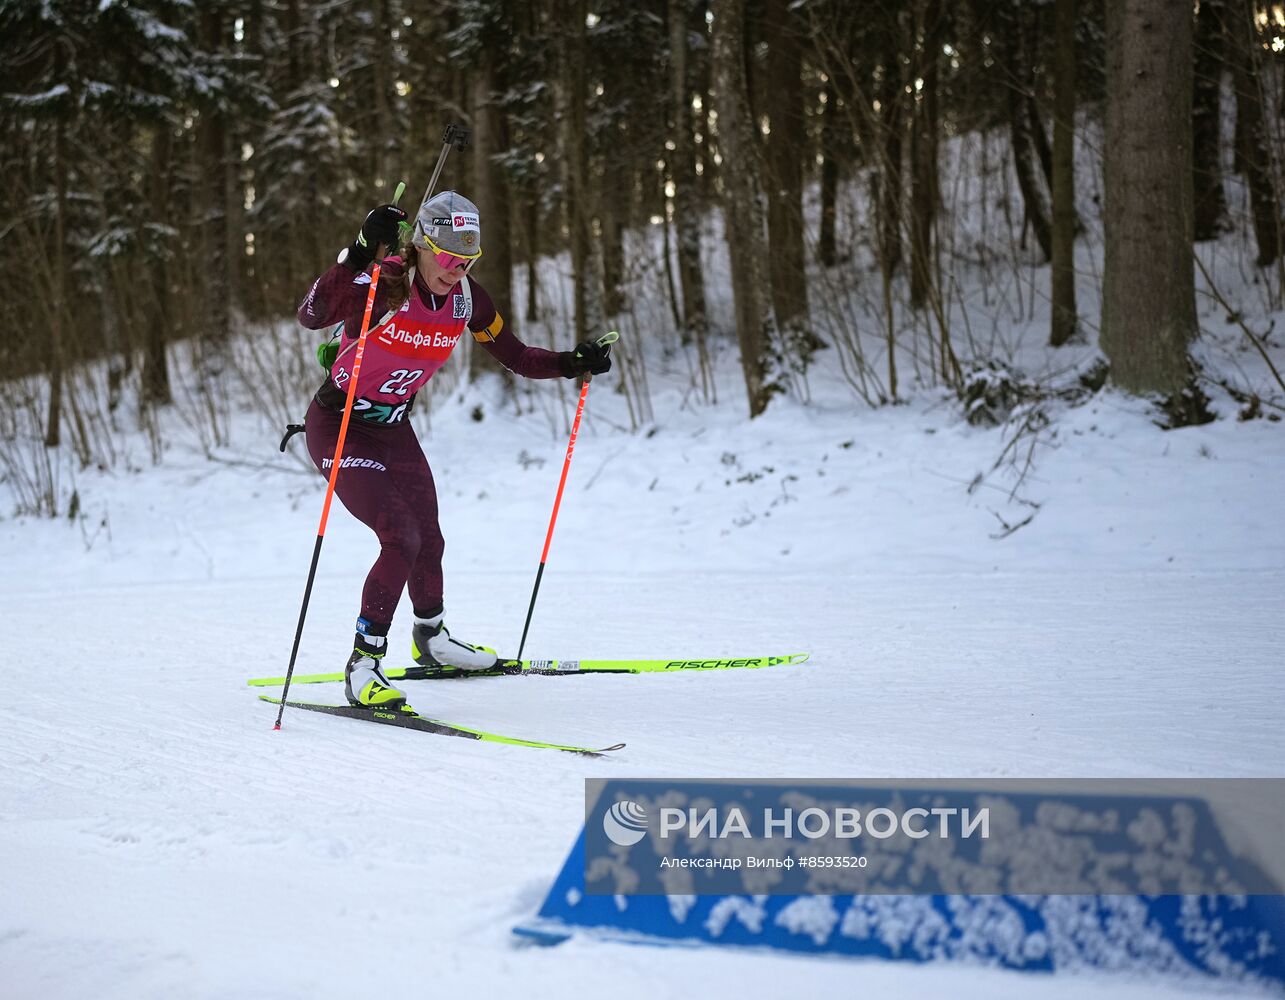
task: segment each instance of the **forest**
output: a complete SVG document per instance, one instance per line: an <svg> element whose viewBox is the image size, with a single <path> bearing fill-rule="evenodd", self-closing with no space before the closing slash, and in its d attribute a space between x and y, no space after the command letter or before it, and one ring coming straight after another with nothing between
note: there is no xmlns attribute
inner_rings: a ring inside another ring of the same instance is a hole
<svg viewBox="0 0 1285 1000"><path fill-rule="evenodd" d="M316 376L308 345L284 327L307 287L402 179L418 198L451 122L469 129L468 149L452 153L442 184L467 193L481 207L486 248L479 274L519 337L565 347L606 328L657 341L689 371L693 399L714 405L711 355L734 350L744 385L737 407L752 420L783 394L808 405L810 375L820 366L843 373L854 408L891 405L926 387L955 393L970 420L1004 420L1014 399L1056 391L1015 371L1003 338L975 325L979 314L1018 317L1051 349L1097 341L1100 359L1076 374L1075 392L1112 385L1153 399L1165 427L1211 420L1205 392L1216 381L1242 405L1241 416L1280 419L1285 385L1271 359L1271 315L1285 294L1280 202L1285 130L1285 6L1248 0L960 0L453 0L428 6L399 0L0 0L0 256L7 387L0 413L0 469L26 513L55 515L66 502L54 484L58 453L83 467L113 468L118 427L144 428L158 457L174 420L199 425L212 447L225 442L235 386L251 386L265 408L288 420ZM1201 366L1197 297L1213 299L1280 390L1265 394ZM643 351L623 349L619 374L638 428L650 422ZM1258 295L1248 308L1223 296L1221 273ZM195 373L192 390L178 391L176 365ZM234 348L241 334L258 329L256 351ZM466 361L474 377L492 363L476 351Z"/></svg>

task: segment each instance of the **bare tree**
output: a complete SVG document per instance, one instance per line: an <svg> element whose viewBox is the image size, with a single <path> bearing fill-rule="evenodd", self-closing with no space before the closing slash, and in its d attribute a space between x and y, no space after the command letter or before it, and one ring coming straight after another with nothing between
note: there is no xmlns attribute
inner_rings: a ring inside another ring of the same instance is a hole
<svg viewBox="0 0 1285 1000"><path fill-rule="evenodd" d="M1177 394L1189 381L1188 345L1197 333L1192 255L1193 197L1191 161L1192 17L1175 15L1170 0L1117 0L1106 7L1105 203L1104 208L1105 252L1101 346L1110 359L1112 381L1129 392Z"/></svg>
<svg viewBox="0 0 1285 1000"><path fill-rule="evenodd" d="M833 267L837 260L835 228L839 167L836 151L838 131L837 122L837 90L828 75L821 92L821 126L820 153L822 161L820 171L820 220L818 240L818 256L822 265L826 267Z"/></svg>
<svg viewBox="0 0 1285 1000"><path fill-rule="evenodd" d="M774 263L770 273L772 299L777 320L783 331L790 331L791 342L804 341L808 307L803 230L803 162L805 145L802 73L802 26L800 16L790 11L790 0L766 0L763 9L763 32L768 44L764 101L770 129L766 144L767 166L766 179L771 195L768 199L768 232Z"/></svg>
<svg viewBox="0 0 1285 1000"><path fill-rule="evenodd" d="M560 108L562 124L561 135L566 177L566 212L574 280L575 339L583 342L600 323L601 303L600 282L594 258L593 207L590 202L588 152L585 139L586 129L586 22L588 10L587 0L574 0L566 17L561 62Z"/></svg>
<svg viewBox="0 0 1285 1000"><path fill-rule="evenodd" d="M939 114L938 81L944 22L941 0L925 0L919 11L920 21L915 42L916 90L911 138L911 272L910 295L912 307L923 308L933 286L934 260L933 240L934 222L939 196L937 131Z"/></svg>
<svg viewBox="0 0 1285 1000"><path fill-rule="evenodd" d="M167 355L169 302L169 272L167 240L159 236L149 240L145 228L140 231L140 239L150 250L149 273L152 301L146 315L144 335L144 358L142 372L142 394L144 402L152 406L166 405L172 402L171 382ZM173 141L172 128L165 122L153 130L149 167L148 195L159 217L168 216L171 202L171 178L170 173Z"/></svg>
<svg viewBox="0 0 1285 1000"><path fill-rule="evenodd" d="M875 176L877 185L876 199L879 224L879 252L881 268L888 277L895 271L901 260L901 249L903 110L905 103L900 22L896 9L885 9L880 15L880 71L876 87L876 99L879 108L878 129L881 145L879 170Z"/></svg>
<svg viewBox="0 0 1285 1000"><path fill-rule="evenodd" d="M1075 195L1073 154L1076 105L1076 48L1075 44L1076 0L1055 0L1055 27L1056 47L1054 73L1055 96L1052 183L1053 205L1052 234L1052 311L1050 343L1054 347L1064 345L1076 335L1077 325L1074 255L1074 245L1077 222L1074 200Z"/></svg>
<svg viewBox="0 0 1285 1000"><path fill-rule="evenodd" d="M712 0L714 97L718 118L718 135L723 168L720 172L723 187L724 217L730 254L737 330L751 418L763 412L775 388L772 375L771 354L777 328L770 299L765 250L767 235L758 143L747 91L744 43L745 0Z"/></svg>
<svg viewBox="0 0 1285 1000"><path fill-rule="evenodd" d="M1034 83L1033 20L1034 12L1023 3L1006 0L1002 7L1006 58L1008 64L1009 84L1006 89L1006 103L1015 171L1023 198L1026 216L1046 261L1052 257L1052 240L1050 214L1045 190L1040 181L1042 171L1037 173L1038 153L1037 139L1044 138L1038 115L1032 109Z"/></svg>
<svg viewBox="0 0 1285 1000"><path fill-rule="evenodd" d="M1220 110L1221 80L1224 63L1225 34L1223 25L1225 0L1200 0L1195 27L1194 50L1193 119L1194 239L1198 241L1214 239L1220 234L1226 210L1221 168L1222 120Z"/></svg>
<svg viewBox="0 0 1285 1000"><path fill-rule="evenodd" d="M704 276L701 260L700 204L696 187L694 128L692 109L693 85L690 70L690 0L668 0L671 85L671 135L674 148L670 156L669 180L672 185L679 280L682 301L681 323L683 339L695 341L703 375L708 371L708 359L705 339L707 326Z"/></svg>
<svg viewBox="0 0 1285 1000"><path fill-rule="evenodd" d="M226 171L228 167L228 152L226 117L220 102L225 99L219 91L210 95L201 109L197 124L196 153L200 160L199 178L201 227L203 250L203 275L206 287L206 305L200 338L202 371L208 375L222 370L222 345L229 329L231 286L227 231L228 224ZM226 29L224 4L206 3L199 14L202 45L210 52L220 52Z"/></svg>
<svg viewBox="0 0 1285 1000"><path fill-rule="evenodd" d="M53 285L52 306L49 317L49 372L50 390L44 443L47 448L59 447L61 440L62 407L65 372L63 325L67 312L66 224L68 171L65 126L61 117L54 122L55 211L53 253ZM61 63L62 50L60 46L58 59Z"/></svg>
<svg viewBox="0 0 1285 1000"><path fill-rule="evenodd" d="M484 47L479 54L472 83L472 108L475 197L486 224L486 256L482 263L485 268L486 285L509 328L516 328L516 310L512 303L512 276L513 262L508 177L497 156L508 149L506 118L498 102L500 85L496 58L492 47ZM470 370L474 375L481 371L506 371L493 360L486 351L473 349L470 355Z"/></svg>
<svg viewBox="0 0 1285 1000"><path fill-rule="evenodd" d="M1281 241L1278 199L1272 180L1272 164L1263 107L1262 82L1258 69L1258 59L1261 49L1253 22L1251 0L1230 0L1226 8L1230 60L1236 96L1236 169L1244 175L1249 188L1254 232L1258 247L1257 265L1266 266L1279 258Z"/></svg>
<svg viewBox="0 0 1285 1000"><path fill-rule="evenodd" d="M374 189L373 196L380 199L386 198L385 190L391 182L397 130L392 111L390 97L393 87L391 61L382 54L371 61L374 116L378 126L373 150L374 156L373 161L374 171L369 180ZM374 4L374 25L377 39L376 45L381 48L392 43L392 15L389 9L389 0L377 0Z"/></svg>

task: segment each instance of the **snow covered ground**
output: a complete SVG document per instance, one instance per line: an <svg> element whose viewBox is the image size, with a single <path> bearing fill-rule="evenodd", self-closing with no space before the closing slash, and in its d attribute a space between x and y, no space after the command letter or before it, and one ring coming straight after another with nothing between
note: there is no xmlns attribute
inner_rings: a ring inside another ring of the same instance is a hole
<svg viewBox="0 0 1285 1000"><path fill-rule="evenodd" d="M322 481L275 451L279 430L251 409L232 420L229 444L205 456L190 428L155 467L140 436L122 435L136 471L78 476L79 520L0 519L0 595L10 619L9 691L0 713L0 998L421 996L465 989L522 996L823 993L917 997L1189 997L1211 988L1096 976L1042 977L985 970L573 942L550 951L517 943L509 929L534 912L580 827L584 776L731 777L1280 776L1285 756L1281 607L1285 607L1285 424L1238 420L1226 395L1216 423L1164 433L1145 404L1106 390L1079 407L1057 406L1024 480L992 468L1012 429L971 429L944 392L912 389L908 404L870 409L852 398L823 356L808 407L786 399L749 424L732 355L717 358L721 406L694 404L682 363L648 354L654 422L636 434L614 376L595 381L526 652L548 657L727 656L810 651L804 667L667 676L493 679L412 685L414 706L445 719L538 739L629 745L608 761L454 740L290 712L281 733L244 679L285 669L321 504ZM573 397L569 385L532 385L537 412L517 420L490 382L437 397L417 416L439 486L446 548L448 622L459 637L515 651L556 484ZM374 539L336 506L299 656L304 671L341 669ZM1238 379L1270 389L1253 356L1236 353ZM391 658L407 660L409 609L403 604ZM1207 348L1224 358L1242 350L1231 330ZM342 700L335 686L295 690Z"/></svg>
<svg viewBox="0 0 1285 1000"><path fill-rule="evenodd" d="M579 827L585 775L841 777L1276 775L1285 756L1280 610L1285 596L1280 499L1285 483L1285 436L1263 420L1159 432L1142 406L1111 393L1064 415L1027 488L1042 505L1032 523L999 541L992 509L1009 512L1003 493L966 487L996 456L1001 432L967 429L944 400L871 411L781 403L751 426L730 410L670 413L651 438L609 428L620 402L606 379L595 385L528 647L533 656L704 656L811 651L807 666L760 672L571 679L507 678L413 687L414 705L445 718L535 738L629 744L609 762L463 742L290 713L280 734L243 679L284 668L321 500L318 484L292 471L255 471L178 456L152 471L93 482L84 523L0 521L1 592L20 654L0 716L0 997L347 996L379 989L400 996L481 984L550 997L574 988L643 997L696 979L750 995L798 984L850 992L891 989L907 996L1174 996L1192 988L727 953L677 952L577 943L549 952L515 945L509 927L535 910ZM516 646L564 444L536 420L470 419L468 404L437 410L427 446L441 485L451 622L463 637ZM340 668L373 541L340 510L332 520L301 653L303 670ZM245 454L269 455L276 442L246 434ZM406 650L405 608L394 649Z"/></svg>

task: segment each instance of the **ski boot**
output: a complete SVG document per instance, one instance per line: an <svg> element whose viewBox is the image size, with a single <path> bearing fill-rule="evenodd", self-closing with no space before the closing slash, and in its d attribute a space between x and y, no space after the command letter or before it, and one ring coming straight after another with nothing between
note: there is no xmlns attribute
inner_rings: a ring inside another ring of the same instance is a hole
<svg viewBox="0 0 1285 1000"><path fill-rule="evenodd" d="M368 636L358 633L355 638L354 649L345 668L345 694L350 704L359 707L391 709L401 709L406 707L406 698L404 693L392 685L383 673L382 662L387 646L386 638L381 636Z"/></svg>
<svg viewBox="0 0 1285 1000"><path fill-rule="evenodd" d="M468 671L493 669L499 662L496 651L487 647L473 646L453 638L444 624L442 611L438 610L435 615L424 617L416 615L412 631L412 657L417 664L428 667L450 667Z"/></svg>

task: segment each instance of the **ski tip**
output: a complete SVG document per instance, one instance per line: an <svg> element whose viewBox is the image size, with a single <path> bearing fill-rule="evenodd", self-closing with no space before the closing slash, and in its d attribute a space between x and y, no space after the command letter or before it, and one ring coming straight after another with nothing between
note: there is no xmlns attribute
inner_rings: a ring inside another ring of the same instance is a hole
<svg viewBox="0 0 1285 1000"><path fill-rule="evenodd" d="M597 759L605 759L613 752L619 750L624 749L625 743L619 743L614 745L594 750L566 747L552 747L552 749L559 749L568 751L582 757Z"/></svg>
<svg viewBox="0 0 1285 1000"><path fill-rule="evenodd" d="M305 684L333 681L343 681L343 673L337 674L295 674L292 679L294 683ZM246 681L247 686L256 687L275 687L284 686L287 677L281 676L250 678Z"/></svg>

